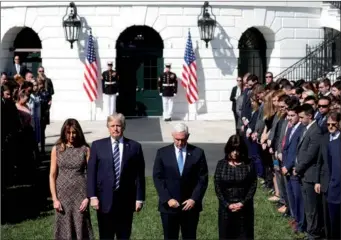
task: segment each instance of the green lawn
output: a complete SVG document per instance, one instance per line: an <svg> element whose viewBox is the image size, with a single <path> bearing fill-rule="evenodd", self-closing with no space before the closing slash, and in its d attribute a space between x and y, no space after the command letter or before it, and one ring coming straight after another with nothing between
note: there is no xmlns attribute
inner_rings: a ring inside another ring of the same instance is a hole
<svg viewBox="0 0 341 240"><path fill-rule="evenodd" d="M268 195L259 187L255 197L255 233L256 239L293 239L294 237L288 225L287 220L281 217L277 212L275 207L267 201ZM157 195L151 179L149 176L147 179L147 197L146 204L141 213L136 214L134 219L132 239L162 239L163 237L159 213L157 211ZM34 220L29 220L13 225L3 225L1 228L2 239L10 240L11 239L19 240L34 239L53 239L53 233L54 215L53 211L49 211L48 213ZM198 230L198 239L218 239L217 212L218 205L214 190L212 177L204 200L204 210L201 215ZM98 234L96 216L92 211L92 223L94 227L97 240Z"/></svg>

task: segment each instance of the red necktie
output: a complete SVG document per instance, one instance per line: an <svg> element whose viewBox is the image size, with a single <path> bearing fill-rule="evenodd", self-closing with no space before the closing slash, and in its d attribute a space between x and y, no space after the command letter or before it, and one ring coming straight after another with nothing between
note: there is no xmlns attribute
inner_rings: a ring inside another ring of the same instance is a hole
<svg viewBox="0 0 341 240"><path fill-rule="evenodd" d="M282 148L283 150L286 142L286 136L288 128L291 127L289 122L286 128L284 136L282 142Z"/></svg>

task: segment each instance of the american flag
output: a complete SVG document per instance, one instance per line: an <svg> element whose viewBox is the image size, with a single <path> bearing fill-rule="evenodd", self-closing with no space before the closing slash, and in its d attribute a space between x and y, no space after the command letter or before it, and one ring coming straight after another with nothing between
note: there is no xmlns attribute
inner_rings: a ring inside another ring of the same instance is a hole
<svg viewBox="0 0 341 240"><path fill-rule="evenodd" d="M183 69L182 76L182 80L181 85L185 88L186 92L186 96L189 103L192 104L199 100L197 82L197 76L196 69L197 71L195 52L194 54L193 48L190 31L188 33L188 38L185 51Z"/></svg>
<svg viewBox="0 0 341 240"><path fill-rule="evenodd" d="M97 99L97 89L98 85L97 83L98 73L96 56L94 46L93 37L91 32L88 41L88 46L87 53L85 61L85 69L83 86L87 95L88 95L90 101L92 102Z"/></svg>

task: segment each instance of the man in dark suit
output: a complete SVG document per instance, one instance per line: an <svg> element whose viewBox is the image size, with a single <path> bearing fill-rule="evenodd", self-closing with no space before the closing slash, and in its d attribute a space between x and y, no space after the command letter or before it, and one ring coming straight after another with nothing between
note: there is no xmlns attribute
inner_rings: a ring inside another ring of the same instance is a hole
<svg viewBox="0 0 341 240"><path fill-rule="evenodd" d="M238 122L238 117L236 108L236 104L237 98L241 95L242 83L242 79L243 78L239 77L237 79L237 85L233 87L232 92L231 90L230 100L232 103L232 110L234 115L236 130L239 128L237 126Z"/></svg>
<svg viewBox="0 0 341 240"><path fill-rule="evenodd" d="M100 239L114 239L116 234L117 239L130 239L133 216L133 211L140 212L145 198L145 163L142 149L139 143L130 139L123 137L123 133L125 129L125 117L121 114L115 114L108 117L107 121L110 137L98 140L92 143L90 157L88 165L88 181L87 185L88 196L91 200L90 205L97 210L98 223Z"/></svg>
<svg viewBox="0 0 341 240"><path fill-rule="evenodd" d="M315 185L315 191L322 196L323 201L324 219L324 225L325 235L327 239L340 239L340 223L341 215L340 211L341 197L340 186L341 164L340 151L341 147L340 128L341 113L334 112L329 114L327 122L328 132L323 137L321 144L317 167L318 171L316 172L318 181Z"/></svg>
<svg viewBox="0 0 341 240"><path fill-rule="evenodd" d="M182 239L196 239L196 234L200 211L202 211L202 201L208 185L208 169L205 155L203 150L199 148L187 143L189 135L188 128L185 124L179 123L174 128L173 134L174 144L161 148L157 152L153 172L154 183L159 196L159 205L158 210L160 211L164 234L164 239L178 239L180 227L181 231Z"/></svg>
<svg viewBox="0 0 341 240"><path fill-rule="evenodd" d="M327 116L329 112L331 103L331 99L327 96L322 96L318 101L317 110L317 114L315 114L315 119L319 127L321 128L322 134L324 134L328 132L327 123Z"/></svg>
<svg viewBox="0 0 341 240"><path fill-rule="evenodd" d="M322 134L319 127L314 119L314 110L312 106L308 104L302 104L299 115L300 121L304 128L297 147L297 155L295 167L293 174L298 176L301 182L301 187L307 222L307 229L308 239L315 239L320 238L321 234L320 211L319 213L320 205L320 196L315 192L314 187L315 183L317 183L317 162Z"/></svg>
<svg viewBox="0 0 341 240"><path fill-rule="evenodd" d="M247 79L247 83L248 87L244 90L243 95L243 102L241 114L242 121L244 128L251 117L252 113L251 100L251 93L253 89L258 83L258 78L256 75L252 74L250 75L249 75Z"/></svg>
<svg viewBox="0 0 341 240"><path fill-rule="evenodd" d="M24 78L27 71L27 70L26 66L25 66L20 63L20 60L19 56L15 56L14 59L14 65L13 63L9 69L8 74L11 78L18 74L22 76Z"/></svg>
<svg viewBox="0 0 341 240"><path fill-rule="evenodd" d="M286 179L286 188L288 197L289 205L293 214L294 222L291 222L293 228L295 232L301 233L301 234L305 232L305 217L301 188L298 177L293 175L293 170L295 163L297 152L297 146L300 139L301 134L304 127L299 121L300 106L297 104L289 107L287 116L288 122L288 128L285 135L285 139L282 153L283 165L281 169L282 173Z"/></svg>

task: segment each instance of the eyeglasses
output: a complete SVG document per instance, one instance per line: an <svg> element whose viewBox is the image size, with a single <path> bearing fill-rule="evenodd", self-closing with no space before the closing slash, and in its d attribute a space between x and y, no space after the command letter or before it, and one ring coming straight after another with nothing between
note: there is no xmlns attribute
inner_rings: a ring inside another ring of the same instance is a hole
<svg viewBox="0 0 341 240"><path fill-rule="evenodd" d="M328 108L330 106L328 105L318 105L318 108Z"/></svg>
<svg viewBox="0 0 341 240"><path fill-rule="evenodd" d="M19 58L15 58L14 60L19 60Z"/></svg>
<svg viewBox="0 0 341 240"><path fill-rule="evenodd" d="M338 124L336 123L327 123L327 126L330 127L335 127L336 128Z"/></svg>
<svg viewBox="0 0 341 240"><path fill-rule="evenodd" d="M237 80L237 82L242 82L242 80Z"/></svg>
<svg viewBox="0 0 341 240"><path fill-rule="evenodd" d="M37 72L44 73L42 72L45 72L41 70Z"/></svg>

